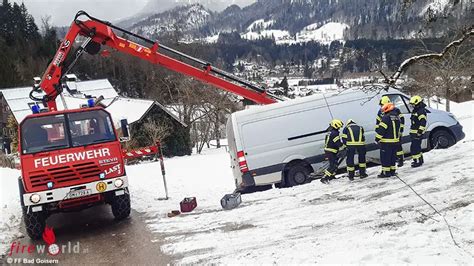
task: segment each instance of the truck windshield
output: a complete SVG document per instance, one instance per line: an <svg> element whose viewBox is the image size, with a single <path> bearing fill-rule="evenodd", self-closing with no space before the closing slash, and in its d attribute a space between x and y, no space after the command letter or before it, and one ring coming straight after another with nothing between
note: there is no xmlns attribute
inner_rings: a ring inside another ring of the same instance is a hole
<svg viewBox="0 0 474 266"><path fill-rule="evenodd" d="M82 146L92 144L112 141L116 140L110 116L104 110L94 110L94 111L70 113L52 116L47 116L30 118L23 122L21 128L22 150L23 154L27 154L66 148Z"/></svg>
<svg viewBox="0 0 474 266"><path fill-rule="evenodd" d="M26 120L22 126L22 143L23 153L32 153L57 149L69 146L65 125L65 115L56 115L52 116L40 117Z"/></svg>
<svg viewBox="0 0 474 266"><path fill-rule="evenodd" d="M72 113L68 114L69 126L72 142L74 147L86 145L96 143L106 142L115 140L115 135L112 127L112 123L109 116L106 112L102 111L94 111L92 112L84 112Z"/></svg>

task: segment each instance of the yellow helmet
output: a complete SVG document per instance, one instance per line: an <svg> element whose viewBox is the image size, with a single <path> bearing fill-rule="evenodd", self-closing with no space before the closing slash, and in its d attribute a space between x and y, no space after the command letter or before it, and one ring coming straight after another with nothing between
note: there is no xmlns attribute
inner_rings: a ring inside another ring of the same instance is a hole
<svg viewBox="0 0 474 266"><path fill-rule="evenodd" d="M342 121L338 119L333 119L330 124L330 126L336 129L338 129L342 128L343 124L343 121Z"/></svg>
<svg viewBox="0 0 474 266"><path fill-rule="evenodd" d="M384 105L391 102L390 98L387 96L382 96L380 100L379 105L383 106Z"/></svg>
<svg viewBox="0 0 474 266"><path fill-rule="evenodd" d="M422 97L418 95L416 95L412 97L411 98L409 103L412 105L417 105L421 102L423 101Z"/></svg>

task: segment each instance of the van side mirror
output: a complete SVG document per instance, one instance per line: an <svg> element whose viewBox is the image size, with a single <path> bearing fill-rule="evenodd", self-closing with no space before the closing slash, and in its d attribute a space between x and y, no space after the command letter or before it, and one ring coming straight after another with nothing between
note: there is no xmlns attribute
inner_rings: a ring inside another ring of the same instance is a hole
<svg viewBox="0 0 474 266"><path fill-rule="evenodd" d="M120 141L123 142L129 141L130 140L130 136L129 125L127 119L122 119L121 121L120 119L122 135L120 138Z"/></svg>

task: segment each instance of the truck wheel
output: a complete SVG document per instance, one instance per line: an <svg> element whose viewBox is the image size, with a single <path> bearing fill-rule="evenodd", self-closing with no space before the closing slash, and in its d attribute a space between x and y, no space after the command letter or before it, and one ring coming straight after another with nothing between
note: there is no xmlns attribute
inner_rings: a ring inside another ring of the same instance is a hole
<svg viewBox="0 0 474 266"><path fill-rule="evenodd" d="M120 220L127 218L130 214L131 210L130 198L129 194L126 193L126 194L114 197L113 202L112 200L111 206L112 212L115 218L115 219Z"/></svg>
<svg viewBox="0 0 474 266"><path fill-rule="evenodd" d="M430 137L430 142L431 148L442 149L446 149L455 144L455 140L453 136L447 130L442 129L435 131Z"/></svg>
<svg viewBox="0 0 474 266"><path fill-rule="evenodd" d="M47 216L44 211L38 212L33 212L27 213L27 208L24 204L23 195L25 192L21 177L18 177L18 182L20 201L23 213L23 217L25 225L26 230L28 235L31 239L41 239L45 227Z"/></svg>
<svg viewBox="0 0 474 266"><path fill-rule="evenodd" d="M303 184L307 182L310 172L306 166L299 164L297 165L291 166L286 175L286 184L289 188L290 187Z"/></svg>
<svg viewBox="0 0 474 266"><path fill-rule="evenodd" d="M46 220L47 216L45 212L44 211L27 213L27 207L22 207L23 211L23 216L27 234L32 239L41 239L43 233L45 228Z"/></svg>

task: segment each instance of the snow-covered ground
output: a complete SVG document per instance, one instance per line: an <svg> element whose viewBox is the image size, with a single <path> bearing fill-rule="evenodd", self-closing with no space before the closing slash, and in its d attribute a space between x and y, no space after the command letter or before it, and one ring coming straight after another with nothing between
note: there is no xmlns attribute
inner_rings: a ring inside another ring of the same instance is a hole
<svg viewBox="0 0 474 266"><path fill-rule="evenodd" d="M434 0L430 2L422 9L421 13L420 11L420 16L424 15L428 10L435 13L436 14L440 13L446 9L450 1L448 0Z"/></svg>
<svg viewBox="0 0 474 266"><path fill-rule="evenodd" d="M330 22L325 24L318 28L318 24L312 24L307 26L301 31L296 35L296 42L302 42L317 41L324 44L329 44L333 41L337 40L341 41L344 40L344 31L350 27L347 24L334 22Z"/></svg>
<svg viewBox="0 0 474 266"><path fill-rule="evenodd" d="M19 231L19 227L22 217L19 199L18 182L18 178L20 174L20 171L15 169L0 168L0 254L3 254L7 246L11 244L11 240L22 234Z"/></svg>
<svg viewBox="0 0 474 266"><path fill-rule="evenodd" d="M158 200L165 195L158 162L126 167L129 175L133 209L145 214L148 226L156 235L165 253L175 256L179 263L213 262L218 263L397 263L440 263L473 264L474 236L474 181L472 177L474 153L474 101L462 104L452 104L452 112L458 117L467 135L465 139L448 150L436 150L425 154L426 162L423 168L413 169L408 166L399 169L399 175L443 214L451 225L454 237L461 249L454 245L443 219L437 215L397 179L383 180L375 178L378 168L369 169L370 178L351 183L346 179L339 179L326 186L316 182L293 188L277 189L242 196L243 202L239 208L225 212L220 206L220 199L226 193L230 193L234 188L228 155L224 148L217 150L206 150L204 154L169 159L165 160L170 200ZM2 214L0 222L2 246L17 234L21 215L16 190L16 170L0 169ZM193 212L172 218L166 216L167 212L179 209L179 203L183 197L197 197L198 206Z"/></svg>
<svg viewBox="0 0 474 266"><path fill-rule="evenodd" d="M164 252L177 256L184 263L206 262L229 263L304 263L313 262L332 263L452 263L473 264L472 252L474 241L474 218L472 164L474 158L473 143L473 102L452 105L452 112L456 114L465 128L467 138L449 150L437 150L426 154L426 164L422 169L401 168L398 173L441 212L452 226L455 239L463 249L454 246L444 221L397 179L381 180L373 177L380 169L370 169L371 179L349 183L346 178L334 182L328 187L317 182L289 189L275 189L243 196L243 203L238 209L223 211L219 205L220 198L231 191L233 187L227 154L222 150L209 150L203 155L167 160L168 182L171 199L167 201L150 200L164 195L160 176L155 176L152 184L144 181L143 173L157 172L158 164L151 164L129 167L128 174L132 176L133 200L137 210L147 214L149 227L160 235L165 237ZM166 218L166 212L179 208L179 200L190 195L198 198L198 208L192 213L172 218Z"/></svg>
<svg viewBox="0 0 474 266"><path fill-rule="evenodd" d="M241 38L249 40L270 39L275 39L276 43L278 44L287 39L291 39L289 32L285 30L264 30L257 32L251 31L241 34Z"/></svg>
<svg viewBox="0 0 474 266"><path fill-rule="evenodd" d="M246 32L241 33L241 37L245 39L251 40L266 39L274 39L278 42L284 39L290 38L290 34L287 30L269 29L274 23L274 20L270 20L266 21L264 19L260 19L253 22L247 27Z"/></svg>
<svg viewBox="0 0 474 266"><path fill-rule="evenodd" d="M303 43L313 41L319 42L323 44L329 44L333 41L344 41L344 31L350 27L347 24L335 22L331 22L321 25L317 23L306 26L293 37L287 30L273 29L268 29L274 24L274 20L265 21L261 19L254 21L247 29L245 33L241 33L241 37L248 40L269 39L274 39L276 44L288 44ZM205 40L211 42L215 39L207 37Z"/></svg>

